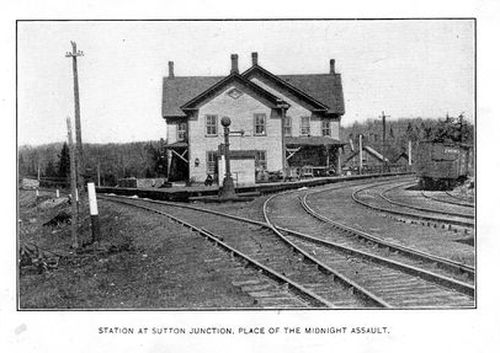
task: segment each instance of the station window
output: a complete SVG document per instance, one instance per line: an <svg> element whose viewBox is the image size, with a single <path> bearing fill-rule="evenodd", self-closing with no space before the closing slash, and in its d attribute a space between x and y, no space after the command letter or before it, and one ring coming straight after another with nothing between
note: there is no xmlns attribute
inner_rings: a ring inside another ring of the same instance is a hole
<svg viewBox="0 0 500 353"><path fill-rule="evenodd" d="M217 156L217 152L213 151L207 151L207 173L213 176L215 174L217 165L217 160L218 162Z"/></svg>
<svg viewBox="0 0 500 353"><path fill-rule="evenodd" d="M180 141L185 141L187 137L187 123L185 122L179 122L177 126L177 140Z"/></svg>
<svg viewBox="0 0 500 353"><path fill-rule="evenodd" d="M266 115L264 114L254 114L254 134L257 135L266 135Z"/></svg>
<svg viewBox="0 0 500 353"><path fill-rule="evenodd" d="M207 115L206 118L206 135L209 136L217 136L217 122L218 118L217 115Z"/></svg>
<svg viewBox="0 0 500 353"><path fill-rule="evenodd" d="M305 116L301 117L301 126L300 131L301 135L310 135L310 117L308 116Z"/></svg>
<svg viewBox="0 0 500 353"><path fill-rule="evenodd" d="M257 151L256 153L255 168L258 169L266 170L267 168L266 151Z"/></svg>
<svg viewBox="0 0 500 353"><path fill-rule="evenodd" d="M284 123L284 132L285 136L291 136L292 134L292 120L290 116L285 116Z"/></svg>
<svg viewBox="0 0 500 353"><path fill-rule="evenodd" d="M330 120L322 120L322 136L331 136L331 127Z"/></svg>

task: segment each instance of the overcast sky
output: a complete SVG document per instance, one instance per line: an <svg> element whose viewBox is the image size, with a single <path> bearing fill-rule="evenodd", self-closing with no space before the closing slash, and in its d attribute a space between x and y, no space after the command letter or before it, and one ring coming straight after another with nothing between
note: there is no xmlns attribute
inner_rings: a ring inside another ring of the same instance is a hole
<svg viewBox="0 0 500 353"><path fill-rule="evenodd" d="M346 112L342 120L343 125L379 116L383 109L393 119L400 117L443 117L447 112L454 117L462 111L472 121L474 109L474 32L472 21L457 21L428 20L424 21L359 21L157 22L18 22L18 144L37 144L62 141L66 138L65 116L74 116L73 88L71 60L64 55L70 48L70 40L74 40L85 55L79 61L80 91L83 141L100 143L155 140L165 136L165 125L161 115L161 93L162 77L168 73L168 61L174 61L176 76L229 74L231 52L239 55L240 72L250 67L250 53L259 52L259 64L276 74L328 73L330 58L335 58L337 70L342 74Z"/></svg>

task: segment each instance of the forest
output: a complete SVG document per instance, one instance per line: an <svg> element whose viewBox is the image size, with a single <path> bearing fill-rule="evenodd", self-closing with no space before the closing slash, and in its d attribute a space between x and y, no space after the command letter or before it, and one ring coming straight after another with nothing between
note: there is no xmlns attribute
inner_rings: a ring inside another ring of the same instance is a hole
<svg viewBox="0 0 500 353"><path fill-rule="evenodd" d="M407 119L403 118L386 121L386 143L383 149L383 129L381 120L369 120L348 125L341 128L341 140L346 143L347 152L350 150L350 139L355 147L361 133L364 143L383 153L391 160L395 159L400 153L406 151L409 139L415 146L420 141L427 140L458 143L473 144L474 140L474 127L460 115L456 117L448 116L444 119ZM113 186L117 184L118 179L130 177L145 178L166 177L167 169L167 160L164 146L166 142L162 139L157 141L97 144L84 144L84 177L97 181L98 169L101 180L101 185ZM35 146L24 145L18 148L18 166L19 178L27 176L49 178L67 178L69 174L69 149L66 143L61 142Z"/></svg>

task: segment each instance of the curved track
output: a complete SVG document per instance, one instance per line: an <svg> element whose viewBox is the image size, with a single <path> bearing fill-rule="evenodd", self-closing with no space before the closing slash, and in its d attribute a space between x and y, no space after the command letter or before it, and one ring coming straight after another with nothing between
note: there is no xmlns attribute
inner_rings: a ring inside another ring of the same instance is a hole
<svg viewBox="0 0 500 353"><path fill-rule="evenodd" d="M268 222L272 224L291 240L362 286L371 291L395 307L440 307L457 306L470 307L474 301L474 270L463 264L456 263L394 244L389 244L369 234L360 232L346 226L329 222L324 218L304 218L303 200L290 193L272 196L267 203ZM287 214L279 212L287 205Z"/></svg>
<svg viewBox="0 0 500 353"><path fill-rule="evenodd" d="M423 197L430 199L434 201L443 203L447 204L456 205L464 207L473 208L475 207L475 204L467 201L465 199L461 199L453 195L448 192L432 192L432 196L429 192L422 191L421 193Z"/></svg>
<svg viewBox="0 0 500 353"><path fill-rule="evenodd" d="M400 184L386 189L378 194L381 198L394 205L435 214L468 219L473 220L474 216L473 209L471 213L470 208L465 208L460 205L452 204L436 204L430 201L426 198L419 197L423 193L412 195L405 189L414 186L418 184L411 182L413 183L408 183Z"/></svg>
<svg viewBox="0 0 500 353"><path fill-rule="evenodd" d="M309 307L351 308L370 307L390 307L389 305L372 294L357 287L344 279L342 275L309 256L303 251L286 240L277 237L265 223L217 213L185 205L174 204L166 202L136 199L132 200L119 197L103 197L108 200L116 201L158 213L173 219L199 233L223 248L233 255L239 257L261 272L283 284L290 290L307 302Z"/></svg>
<svg viewBox="0 0 500 353"><path fill-rule="evenodd" d="M282 227L274 220L273 208L269 211L269 204L284 195L289 196L297 192L274 195L267 199L262 210L268 224L191 206L157 201L133 200L113 197L112 199L135 204L142 203L142 208L155 204L153 212L158 212L158 207L168 209L167 215L180 221L205 236L211 236L219 241L220 245L232 248L231 253L246 256L245 261L252 261L254 267L262 266L261 271L269 272L282 283L286 283L304 298L312 298L311 306L346 307L472 307L474 303L473 270L466 267L457 267L445 261L437 262L435 257L431 263L433 271L417 267L419 260L409 260L411 256L393 253L402 249L392 250L379 244L381 252L375 253L368 250L374 246L373 239L362 246L359 240L349 244L322 239L317 235L313 236ZM285 208L279 208L287 211L289 220L314 219L303 212L300 200L295 197L296 204L291 205L289 199ZM302 215L296 215L293 210L298 207ZM446 275L453 271L455 279ZM384 256L382 252L388 252L392 257ZM323 221L323 225L332 226ZM463 278L470 283L462 282ZM326 233L320 229L319 233Z"/></svg>
<svg viewBox="0 0 500 353"><path fill-rule="evenodd" d="M457 226L470 228L474 228L474 216L467 214L464 215L457 212L449 212L442 210L438 210L426 207L415 206L405 202L396 201L389 198L384 194L408 184L400 184L386 188L383 187L389 183L374 183L358 189L352 193L352 199L359 204L372 209L382 212L419 220L435 222L448 225L450 228L452 225ZM381 188L383 190L377 190Z"/></svg>

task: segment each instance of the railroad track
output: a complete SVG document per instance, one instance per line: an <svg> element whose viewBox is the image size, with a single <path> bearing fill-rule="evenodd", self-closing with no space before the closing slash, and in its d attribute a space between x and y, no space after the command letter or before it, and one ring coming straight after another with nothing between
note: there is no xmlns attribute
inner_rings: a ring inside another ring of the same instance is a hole
<svg viewBox="0 0 500 353"><path fill-rule="evenodd" d="M426 191L422 191L421 193L423 197L439 202L447 204L456 205L464 207L473 208L475 207L474 203L467 202L466 200L462 199L459 198L453 195L448 192L442 193L444 192L439 192L439 196L435 195L429 195L431 194L424 192Z"/></svg>
<svg viewBox="0 0 500 353"><path fill-rule="evenodd" d="M315 218L320 215L313 211L313 217L304 219L304 200L291 193L275 195L267 200L268 223L272 224L290 240L325 263L395 307L470 307L474 305L474 270L468 266L398 245L386 242L374 236L334 222L328 222L326 218ZM286 204L287 214L280 213Z"/></svg>
<svg viewBox="0 0 500 353"><path fill-rule="evenodd" d="M374 196L369 194L370 189L372 189L389 184L387 183L374 183L355 190L351 196L354 201L366 207L379 211L422 221L428 221L446 225L451 229L451 225L469 228L474 228L474 216L466 216L455 213L444 212L439 212L423 207L411 207L404 203L394 201L383 195L383 192L379 192ZM369 198L372 200L375 199L375 202L365 200ZM411 208L411 211L403 209L405 208ZM395 187L399 187L402 185L398 185ZM385 206L380 205L385 203Z"/></svg>
<svg viewBox="0 0 500 353"><path fill-rule="evenodd" d="M390 307L389 305L372 294L344 279L344 277L308 255L303 251L288 241L275 236L271 229L265 223L222 214L186 205L173 204L168 202L138 199L131 200L120 197L99 196L102 198L140 208L166 216L198 233L222 248L233 256L237 257L260 272L265 274L299 297L305 302L305 307L350 308L365 308Z"/></svg>
<svg viewBox="0 0 500 353"><path fill-rule="evenodd" d="M389 197L388 194L404 187L404 188L417 185L417 183L413 182L411 183L407 183L399 184L395 186L388 188L379 193L379 195L381 198L394 205L417 210L427 212L434 214L449 216L454 217L459 217L474 220L474 214L471 214L469 209L464 210L463 208L455 206L451 206L446 209L437 209L433 207L421 206L417 204L420 200L416 199L412 201L415 203L397 201L394 199ZM410 196L402 194L404 195L395 195L405 199L410 198ZM459 212L458 209L462 209Z"/></svg>
<svg viewBox="0 0 500 353"><path fill-rule="evenodd" d="M267 223L224 214L191 206L148 200L147 203L168 208L168 214L178 220L189 219L189 226L207 234L233 248L230 252L238 251L246 257L245 261L253 260L256 267L265 266L259 270L269 272L278 280L286 284L296 292L305 291L300 297L314 298L312 306L341 307L446 307L450 306L469 307L474 304L474 289L472 285L416 268L341 245L319 239L275 225L270 221L267 209L269 201L278 195L274 195L265 202L263 209ZM214 217L206 217L206 213L220 218L214 223ZM379 278L374 282L374 271L380 274ZM201 221L203 227L193 224ZM354 274L347 270L357 268ZM140 201L134 200L135 205ZM284 277L275 277L280 274ZM356 263L354 267L352 261Z"/></svg>

